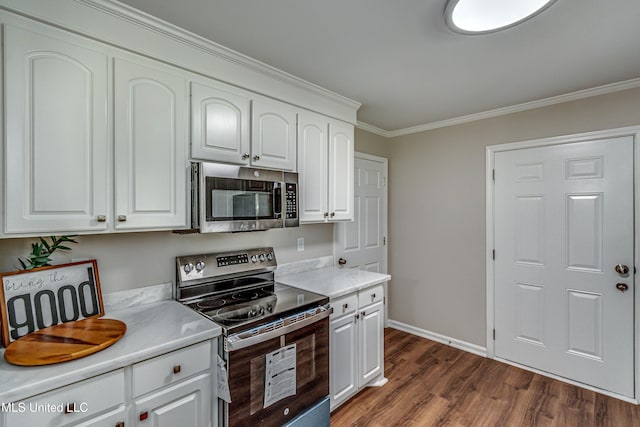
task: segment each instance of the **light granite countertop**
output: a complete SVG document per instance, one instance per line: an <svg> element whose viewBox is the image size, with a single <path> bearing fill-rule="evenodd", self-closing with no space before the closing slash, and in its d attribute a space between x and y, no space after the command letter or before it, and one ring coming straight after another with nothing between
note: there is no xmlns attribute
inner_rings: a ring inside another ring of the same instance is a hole
<svg viewBox="0 0 640 427"><path fill-rule="evenodd" d="M0 403L14 402L44 392L130 365L184 347L219 336L222 330L219 326L190 309L173 300L164 300L106 312L104 317L121 320L126 324L127 330L123 338L111 346L97 353L76 360L53 365L33 367L22 367L9 364L4 358L4 349L0 350Z"/></svg>
<svg viewBox="0 0 640 427"><path fill-rule="evenodd" d="M365 271L357 269L348 269L331 266L322 268L277 276L277 282L279 283L322 294L333 299L366 288L389 281L391 279L391 275Z"/></svg>

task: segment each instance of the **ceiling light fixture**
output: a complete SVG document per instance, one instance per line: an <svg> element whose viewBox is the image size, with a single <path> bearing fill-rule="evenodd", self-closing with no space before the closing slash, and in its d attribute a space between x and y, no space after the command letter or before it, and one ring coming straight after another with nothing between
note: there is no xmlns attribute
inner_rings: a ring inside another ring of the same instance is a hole
<svg viewBox="0 0 640 427"><path fill-rule="evenodd" d="M464 34L485 34L509 28L528 20L548 8L556 0L448 0L445 10L446 21L449 28L456 32Z"/></svg>

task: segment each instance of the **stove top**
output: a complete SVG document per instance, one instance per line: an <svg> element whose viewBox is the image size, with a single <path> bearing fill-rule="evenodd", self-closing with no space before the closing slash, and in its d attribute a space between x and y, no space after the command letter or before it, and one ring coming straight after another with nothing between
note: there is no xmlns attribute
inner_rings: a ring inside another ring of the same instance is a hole
<svg viewBox="0 0 640 427"><path fill-rule="evenodd" d="M277 265L273 248L260 248L251 250L214 254L185 256L177 258L177 299L181 302L221 325L225 336L262 325L320 305L328 304L329 300L326 296L280 284L275 284L273 271Z"/></svg>

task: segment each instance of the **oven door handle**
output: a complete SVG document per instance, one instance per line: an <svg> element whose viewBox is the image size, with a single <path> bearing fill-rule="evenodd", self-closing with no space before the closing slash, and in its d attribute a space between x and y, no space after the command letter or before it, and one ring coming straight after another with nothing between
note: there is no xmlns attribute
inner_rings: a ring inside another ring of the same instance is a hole
<svg viewBox="0 0 640 427"><path fill-rule="evenodd" d="M242 337L243 333L234 334L225 339L225 347L227 352L231 352L264 342L303 328L328 317L333 313L333 308L329 307L314 315L301 320L294 323L254 335L251 335L247 337Z"/></svg>

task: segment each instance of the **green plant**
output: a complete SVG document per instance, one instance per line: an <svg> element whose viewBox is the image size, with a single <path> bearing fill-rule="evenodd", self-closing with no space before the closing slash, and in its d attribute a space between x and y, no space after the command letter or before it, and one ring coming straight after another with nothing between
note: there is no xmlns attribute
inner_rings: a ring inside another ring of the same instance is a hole
<svg viewBox="0 0 640 427"><path fill-rule="evenodd" d="M74 238L78 236L72 235L70 236L49 236L50 242L47 241L44 237L40 237L38 242L32 244L32 252L25 258L19 258L18 260L24 270L30 270L34 268L50 265L51 260L50 255L57 250L68 251L72 249L67 246L64 246L63 243L78 243Z"/></svg>

